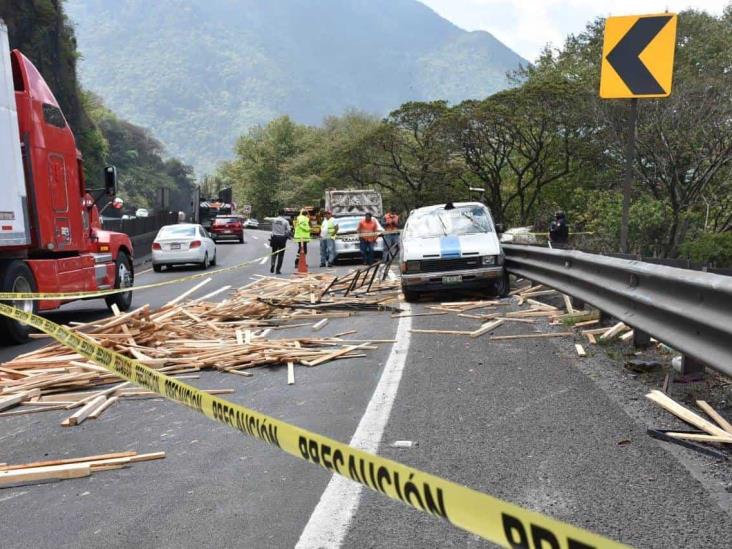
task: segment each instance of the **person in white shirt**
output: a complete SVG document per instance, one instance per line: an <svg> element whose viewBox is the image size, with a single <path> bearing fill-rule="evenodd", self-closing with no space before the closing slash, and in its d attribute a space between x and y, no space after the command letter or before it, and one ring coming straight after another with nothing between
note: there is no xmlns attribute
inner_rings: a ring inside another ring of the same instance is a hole
<svg viewBox="0 0 732 549"><path fill-rule="evenodd" d="M272 251L270 273L275 272L275 263L276 265L276 274L281 274L281 270L284 258L285 250L287 241L291 234L291 227L289 222L284 216L284 212L280 211L278 216L272 222L272 228L270 240L270 244Z"/></svg>
<svg viewBox="0 0 732 549"><path fill-rule="evenodd" d="M325 211L325 217L321 223L320 234L320 267L332 267L335 260L335 241L334 239L338 232L338 226L330 211Z"/></svg>

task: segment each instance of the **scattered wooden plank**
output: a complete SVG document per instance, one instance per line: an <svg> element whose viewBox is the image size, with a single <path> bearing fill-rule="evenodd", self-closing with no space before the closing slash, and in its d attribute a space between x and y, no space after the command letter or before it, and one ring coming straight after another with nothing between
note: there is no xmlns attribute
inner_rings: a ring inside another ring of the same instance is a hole
<svg viewBox="0 0 732 549"><path fill-rule="evenodd" d="M476 338L484 334L492 331L501 326L505 322L501 319L494 320L484 323L481 327L474 331L470 333L470 338Z"/></svg>
<svg viewBox="0 0 732 549"><path fill-rule="evenodd" d="M81 424L90 414L104 402L106 401L106 396L100 395L85 405L79 410L71 416L64 420L61 424L63 426L73 426Z"/></svg>
<svg viewBox="0 0 732 549"><path fill-rule="evenodd" d="M543 338L560 337L571 336L574 334L571 332L553 332L549 333L523 334L512 335L496 336L491 336L490 341L505 340L524 339Z"/></svg>
<svg viewBox="0 0 732 549"><path fill-rule="evenodd" d="M683 406L660 391L656 390L652 390L646 397L679 418L711 435L724 437L728 437L729 433Z"/></svg>
<svg viewBox="0 0 732 549"><path fill-rule="evenodd" d="M312 330L314 331L318 331L322 328L328 323L329 319L327 318L323 318L323 319L316 323L312 325Z"/></svg>
<svg viewBox="0 0 732 549"><path fill-rule="evenodd" d="M291 360L287 364L287 370L288 382L287 380L288 385L292 385L295 383L294 368L294 364Z"/></svg>
<svg viewBox="0 0 732 549"><path fill-rule="evenodd" d="M624 342L629 340L633 338L634 334L634 330L630 330L619 337L619 340Z"/></svg>
<svg viewBox="0 0 732 549"><path fill-rule="evenodd" d="M576 312L575 311L572 305L571 300L569 296L565 294L562 294L563 299L565 306L565 308L568 314L573 314Z"/></svg>
<svg viewBox="0 0 732 549"><path fill-rule="evenodd" d="M24 401L40 395L40 389L37 388L29 390L20 392L4 398L0 398L0 411L5 410L18 404Z"/></svg>
<svg viewBox="0 0 732 549"><path fill-rule="evenodd" d="M613 326L605 331L600 337L600 341L611 341L616 338L619 334L627 328L627 327L623 322L619 322Z"/></svg>
<svg viewBox="0 0 732 549"><path fill-rule="evenodd" d="M581 344L575 344L575 348L577 353L579 357L584 357L586 356L586 352L584 348Z"/></svg>
<svg viewBox="0 0 732 549"><path fill-rule="evenodd" d="M128 458L137 455L137 452L133 451L125 451L123 452L118 452L81 457L39 461L23 464L5 465L5 470L11 470L52 466L102 460L120 458Z"/></svg>
<svg viewBox="0 0 732 549"><path fill-rule="evenodd" d="M723 417L710 405L705 401L701 400L697 400L696 402L698 406L708 414L723 430L732 435L732 424Z"/></svg>
<svg viewBox="0 0 732 549"><path fill-rule="evenodd" d="M89 414L89 419L95 419L99 417L103 412L113 404L118 401L119 397L117 396L112 396L100 404L94 411Z"/></svg>
<svg viewBox="0 0 732 549"><path fill-rule="evenodd" d="M594 325L599 324L599 319L592 319L594 320L589 320L576 323L574 325L575 328L579 328Z"/></svg>
<svg viewBox="0 0 732 549"><path fill-rule="evenodd" d="M558 308L554 306L546 304L542 302L532 299L526 299L526 302L541 310L554 311L558 311Z"/></svg>
<svg viewBox="0 0 732 549"><path fill-rule="evenodd" d="M433 329L410 329L410 333L432 334L455 335L470 335L474 332L466 331L447 330Z"/></svg>
<svg viewBox="0 0 732 549"><path fill-rule="evenodd" d="M674 432L665 432L666 435L677 439L690 440L700 442L710 442L732 444L732 434L726 436L721 436L705 434L682 433Z"/></svg>
<svg viewBox="0 0 732 549"><path fill-rule="evenodd" d="M45 480L58 480L85 477L91 475L91 466L87 463L74 463L72 464L60 465L45 467L36 467L28 469L19 469L8 471L0 471L0 486L14 484L33 482Z"/></svg>
<svg viewBox="0 0 732 549"><path fill-rule="evenodd" d="M588 340L591 344L596 344L596 340L595 335L591 333L586 333L588 334L585 334Z"/></svg>

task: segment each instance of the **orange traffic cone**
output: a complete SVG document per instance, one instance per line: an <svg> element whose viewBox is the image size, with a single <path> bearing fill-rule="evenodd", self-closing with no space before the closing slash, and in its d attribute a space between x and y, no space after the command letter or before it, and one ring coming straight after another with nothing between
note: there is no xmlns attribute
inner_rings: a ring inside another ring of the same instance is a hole
<svg viewBox="0 0 732 549"><path fill-rule="evenodd" d="M300 250L298 261L298 273L304 274L308 274L307 259L306 255L303 249Z"/></svg>

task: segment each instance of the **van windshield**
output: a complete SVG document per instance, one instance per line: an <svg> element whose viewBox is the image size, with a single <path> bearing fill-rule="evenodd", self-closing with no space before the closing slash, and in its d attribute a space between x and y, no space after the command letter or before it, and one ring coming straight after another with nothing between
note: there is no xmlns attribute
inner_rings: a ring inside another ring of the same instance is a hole
<svg viewBox="0 0 732 549"><path fill-rule="evenodd" d="M493 225L487 210L479 206L459 206L450 210L438 209L412 214L407 223L403 235L408 238L432 238L450 235L460 235L489 233L493 232Z"/></svg>

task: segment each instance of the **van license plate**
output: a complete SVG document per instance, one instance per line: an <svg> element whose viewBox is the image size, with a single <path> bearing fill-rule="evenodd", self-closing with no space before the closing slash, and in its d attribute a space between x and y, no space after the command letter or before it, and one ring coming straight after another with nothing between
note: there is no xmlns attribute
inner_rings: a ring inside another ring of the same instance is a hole
<svg viewBox="0 0 732 549"><path fill-rule="evenodd" d="M458 284L462 282L462 276L460 275L454 275L452 276L446 276L442 277L442 283L445 284Z"/></svg>

